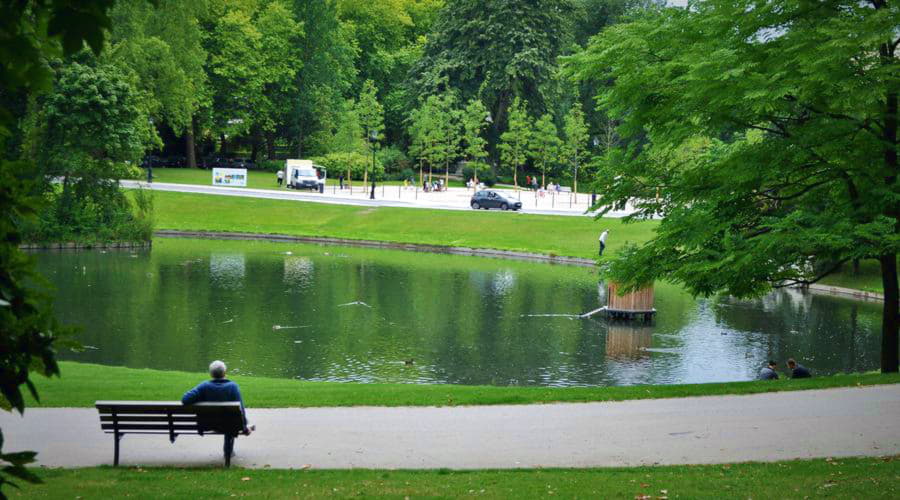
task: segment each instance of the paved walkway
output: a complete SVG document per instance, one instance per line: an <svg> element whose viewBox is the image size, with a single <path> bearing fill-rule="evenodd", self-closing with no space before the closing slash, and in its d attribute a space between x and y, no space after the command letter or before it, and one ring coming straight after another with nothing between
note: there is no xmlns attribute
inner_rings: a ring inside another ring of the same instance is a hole
<svg viewBox="0 0 900 500"><path fill-rule="evenodd" d="M446 192L432 193L424 193L414 188L403 189L399 186L388 186L376 189L376 200L371 200L358 187L352 193L348 190L339 190L332 186L328 186L324 193L283 189L259 189L155 182L151 184L129 180L121 180L120 185L126 188L149 187L154 190L287 200L359 206L375 206L473 211L469 206L472 190L464 188L449 188ZM582 194L574 197L567 193L539 197L530 191L516 191L509 189L495 189L510 199L521 199L523 206L521 213L549 215L590 216L595 214L585 212L589 207L590 195ZM630 205L625 210L609 212L606 217L622 217L634 211Z"/></svg>
<svg viewBox="0 0 900 500"><path fill-rule="evenodd" d="M301 468L508 468L617 466L765 461L814 457L900 454L900 384L887 386L734 396L596 403L507 406L381 408L248 409L248 416L258 427L257 433L237 440L235 465L247 467ZM24 418L0 412L5 452L29 449L38 451L41 465L75 467L112 464L113 439L101 432L95 409L28 409ZM171 446L165 436L127 435L122 441L122 465L221 466L221 437L182 436Z"/></svg>

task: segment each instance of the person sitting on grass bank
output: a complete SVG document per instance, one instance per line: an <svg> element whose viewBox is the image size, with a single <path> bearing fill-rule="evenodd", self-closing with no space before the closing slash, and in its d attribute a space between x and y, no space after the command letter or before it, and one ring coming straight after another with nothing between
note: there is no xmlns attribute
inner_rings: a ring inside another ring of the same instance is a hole
<svg viewBox="0 0 900 500"><path fill-rule="evenodd" d="M225 378L227 368L224 362L217 360L210 363L209 372L212 379L201 383L184 394L181 401L184 406L202 402L226 402L235 401L240 402L244 428L243 433L248 436L255 428L255 426L248 426L243 401L237 384ZM225 435L224 450L226 455L230 456L234 455L233 449L234 445L234 436Z"/></svg>
<svg viewBox="0 0 900 500"><path fill-rule="evenodd" d="M799 364L792 358L787 360L787 365L791 373L791 378L795 379L800 378L811 378L811 374L809 370L803 366Z"/></svg>
<svg viewBox="0 0 900 500"><path fill-rule="evenodd" d="M778 364L774 361L769 360L767 366L760 371L758 376L758 380L777 380L779 377L776 371L777 365Z"/></svg>

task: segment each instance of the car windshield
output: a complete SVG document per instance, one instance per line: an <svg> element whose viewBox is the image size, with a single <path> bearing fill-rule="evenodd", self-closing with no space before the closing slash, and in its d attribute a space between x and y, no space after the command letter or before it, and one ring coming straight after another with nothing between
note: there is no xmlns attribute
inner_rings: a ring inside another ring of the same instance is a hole
<svg viewBox="0 0 900 500"><path fill-rule="evenodd" d="M302 177L313 177L313 178L317 177L316 172L313 170L299 170L299 176Z"/></svg>

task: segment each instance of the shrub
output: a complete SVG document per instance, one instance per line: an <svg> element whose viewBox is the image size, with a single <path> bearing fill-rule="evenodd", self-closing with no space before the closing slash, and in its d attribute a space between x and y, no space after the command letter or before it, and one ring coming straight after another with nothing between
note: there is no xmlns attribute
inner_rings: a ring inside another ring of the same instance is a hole
<svg viewBox="0 0 900 500"><path fill-rule="evenodd" d="M260 160L257 165L258 165L258 170L260 170L272 172L276 172L285 168L285 160Z"/></svg>
<svg viewBox="0 0 900 500"><path fill-rule="evenodd" d="M325 167L328 171L328 176L332 178L336 178L342 174L346 176L349 168L352 179L362 179L364 172L368 169L371 176L371 157L355 152L347 153L332 153L317 157L310 158L316 164ZM376 157L375 167L376 177L384 174L384 167L378 162Z"/></svg>
<svg viewBox="0 0 900 500"><path fill-rule="evenodd" d="M391 146L380 150L376 154L376 159L384 166L384 170L389 173L396 174L405 169L410 167L411 163L409 159L403 151L394 146Z"/></svg>

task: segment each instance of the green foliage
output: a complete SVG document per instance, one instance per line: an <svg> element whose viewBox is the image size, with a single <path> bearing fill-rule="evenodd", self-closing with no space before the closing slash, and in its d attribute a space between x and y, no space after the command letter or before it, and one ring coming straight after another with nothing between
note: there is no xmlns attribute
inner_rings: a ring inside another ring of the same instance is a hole
<svg viewBox="0 0 900 500"><path fill-rule="evenodd" d="M397 173L411 167L411 163L409 159L401 149L394 146L380 149L376 154L377 161L384 166L385 171L389 173Z"/></svg>
<svg viewBox="0 0 900 500"><path fill-rule="evenodd" d="M174 0L158 1L157 6L145 1L119 1L111 11L112 27L110 34L110 49L103 54L118 67L134 72L136 86L144 95L150 116L158 123L166 123L178 134L186 130L200 106L206 104L207 94L207 77L204 67L207 55L202 45L202 33L199 23L200 18L205 15L205 1L185 2Z"/></svg>
<svg viewBox="0 0 900 500"><path fill-rule="evenodd" d="M332 0L311 1L303 0L293 0L294 19L303 26L303 37L299 40L298 55L303 64L296 76L296 92L293 97L292 120L289 124L290 143L295 145L297 157L302 158L311 134L321 130L328 130L329 123L322 120L330 114L330 110L339 108L348 96L358 73L354 63L358 50L352 39L351 28L339 20L336 2Z"/></svg>
<svg viewBox="0 0 900 500"><path fill-rule="evenodd" d="M564 125L564 134L565 138L562 145L561 152L562 160L569 163L572 168L574 181L574 186L573 190L577 193L577 186L578 172L586 156L589 138L588 134L588 130L580 103L576 102L565 116Z"/></svg>
<svg viewBox="0 0 900 500"><path fill-rule="evenodd" d="M357 179L362 180L367 174L372 172L372 156L355 152L350 152L346 153L332 153L322 156L310 158L314 163L327 168L329 178L337 178L341 175L347 176L348 169L352 179ZM375 170L376 176L381 177L384 173L384 167L376 157L375 166Z"/></svg>
<svg viewBox="0 0 900 500"><path fill-rule="evenodd" d="M489 123L490 115L482 102L477 99L471 99L460 117L463 131L461 138L464 144L463 153L468 160L472 160L476 162L481 162L487 157L487 153L486 149L487 141L482 137L482 133Z"/></svg>
<svg viewBox="0 0 900 500"><path fill-rule="evenodd" d="M558 136L558 131L551 115L545 113L536 123L531 137L530 150L530 155L535 161L535 165L539 167L541 172L541 185L546 187L546 176L548 169L558 162L560 155L561 142Z"/></svg>
<svg viewBox="0 0 900 500"><path fill-rule="evenodd" d="M632 287L661 278L684 284L694 293L706 295L721 291L738 296L759 295L773 286L817 281L834 268L816 270L815 261L842 263L856 258L879 257L885 283L897 285L896 255L900 247L900 186L897 179L897 93L900 86L900 62L896 54L900 5L839 1L811 10L806 2L786 0L761 4L747 0L712 0L692 3L689 9L661 8L604 31L583 52L567 60L568 71L578 79L596 84L598 104L616 120L623 145L611 151L594 181L602 206L615 207L636 199L640 210L632 219L664 216L655 239L607 263L606 274ZM885 287L885 322L883 326L882 370L897 371L897 289Z"/></svg>
<svg viewBox="0 0 900 500"><path fill-rule="evenodd" d="M34 271L32 259L17 248L22 241L20 222L34 217L40 199L34 195L38 177L32 163L11 158L13 150L7 147L10 133L17 129L9 96L23 97L27 92L33 94L50 89L54 76L47 62L51 57L78 52L87 43L95 53L101 50L109 23L107 12L113 0L100 0L95 2L4 2L0 7L0 130L0 409L24 412L25 402L19 387L25 385L36 400L38 395L29 374L35 372L47 376L59 375L54 345L62 332L52 313L50 297L35 285L41 281ZM0 471L0 491L4 485L16 486L11 477L30 482L41 482L24 466L34 461L35 453L24 452L0 453L0 461L7 464ZM0 433L0 451L4 444Z"/></svg>
<svg viewBox="0 0 900 500"><path fill-rule="evenodd" d="M510 168L513 174L514 184L518 187L517 174L519 166L524 164L529 156L532 132L529 117L526 110L527 104L522 102L517 96L513 102L509 112L509 125L507 131L502 134L499 148L501 152L501 161L505 168Z"/></svg>
<svg viewBox="0 0 900 500"><path fill-rule="evenodd" d="M383 127L384 110L377 97L377 89L372 80L367 80L363 86L356 104L356 110L360 125L364 131L363 139L373 144L380 140Z"/></svg>
<svg viewBox="0 0 900 500"><path fill-rule="evenodd" d="M569 0L514 0L510 1L448 0L426 42L423 55L410 72L411 86L418 97L441 93L449 87L456 90L463 101L479 98L491 112L495 122L488 136L491 151L497 145L500 132L507 129L507 113L513 97L517 96L528 102L534 115L543 113L548 107L547 97L553 85L557 66L556 60L570 40L569 17L572 10Z"/></svg>
<svg viewBox="0 0 900 500"><path fill-rule="evenodd" d="M39 219L35 222L22 221L26 239L33 241L71 240L78 241L135 240L149 239L152 233L152 217L134 216L131 206L118 188L118 179L133 175L133 165L139 161L147 145L155 136L137 92L117 67L93 60L87 64L72 61L61 66L52 92L34 103L28 147L28 156L40 165L44 181L36 187L44 197ZM60 179L60 187L50 183L51 179Z"/></svg>

